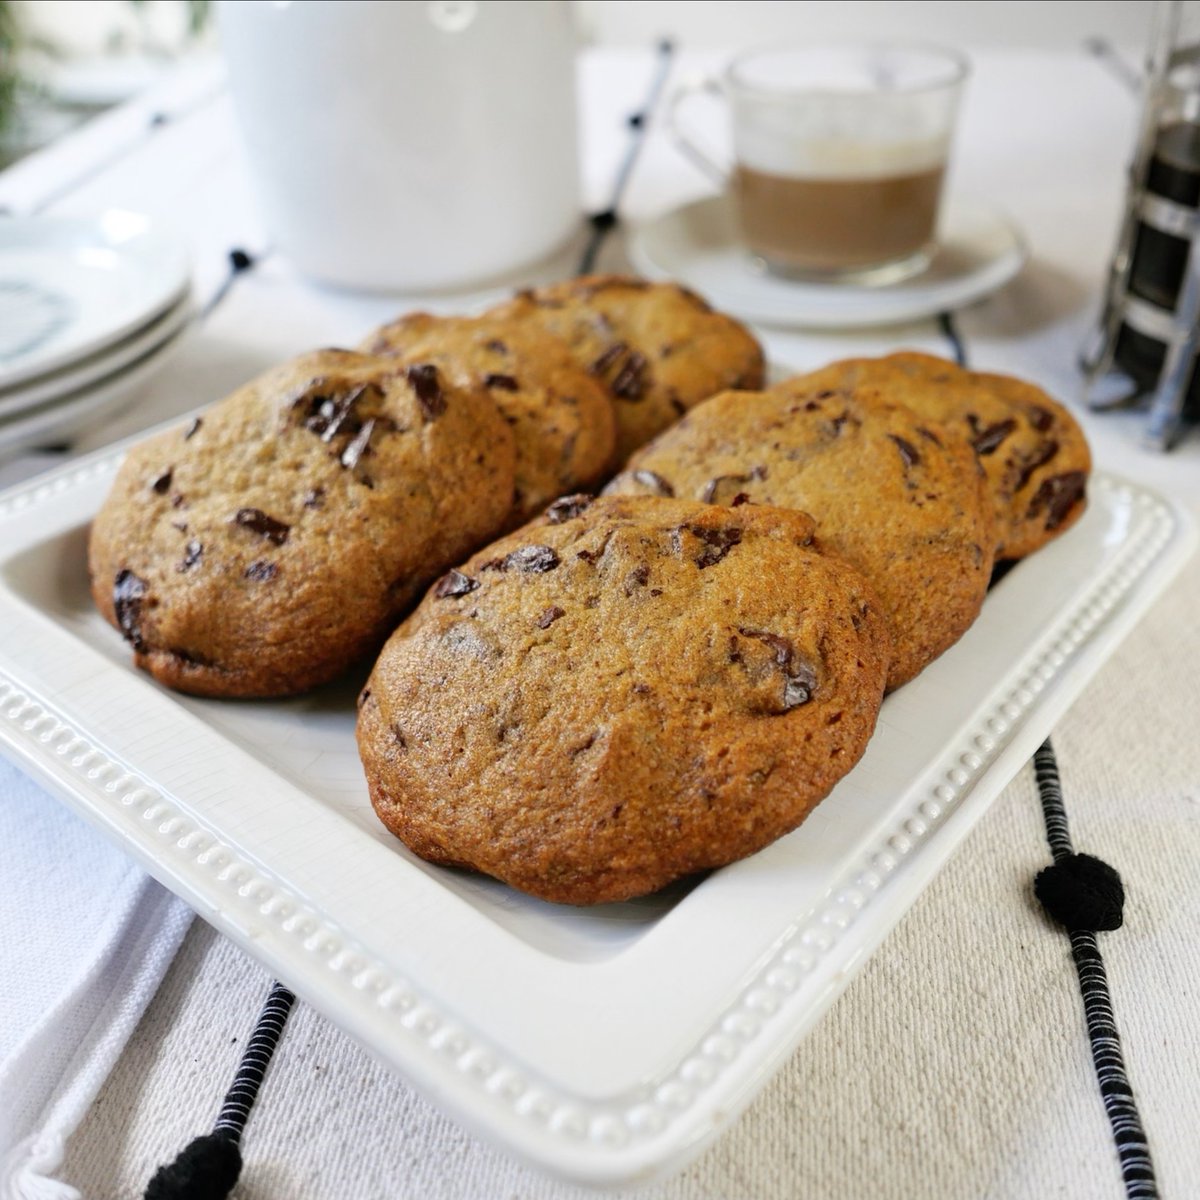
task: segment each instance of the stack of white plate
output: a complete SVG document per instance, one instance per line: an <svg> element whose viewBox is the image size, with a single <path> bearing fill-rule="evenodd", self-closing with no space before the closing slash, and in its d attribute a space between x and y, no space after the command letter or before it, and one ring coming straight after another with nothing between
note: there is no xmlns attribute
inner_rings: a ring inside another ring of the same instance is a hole
<svg viewBox="0 0 1200 1200"><path fill-rule="evenodd" d="M0 218L0 456L31 446L60 442L98 423L132 399L138 388L160 367L185 333L191 311L190 271L186 249L179 240L151 227L143 216L112 211L95 221L48 218Z"/></svg>

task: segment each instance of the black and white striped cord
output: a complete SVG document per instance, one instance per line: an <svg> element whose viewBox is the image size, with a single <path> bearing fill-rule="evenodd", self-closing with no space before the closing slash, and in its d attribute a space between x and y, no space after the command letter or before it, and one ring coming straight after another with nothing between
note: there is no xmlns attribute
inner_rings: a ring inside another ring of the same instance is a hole
<svg viewBox="0 0 1200 1200"><path fill-rule="evenodd" d="M193 319L200 325L207 320L226 299L239 279L256 267L273 252L273 247L269 246L256 254L252 254L240 247L232 248L228 253L228 266L226 275L214 292L196 313Z"/></svg>
<svg viewBox="0 0 1200 1200"><path fill-rule="evenodd" d="M266 1072L283 1032L295 999L294 994L280 983L275 981L260 1013L211 1133L194 1139L173 1162L160 1167L149 1183L144 1194L145 1200L224 1200L236 1183L242 1167L241 1139L251 1110L256 1100Z"/></svg>
<svg viewBox="0 0 1200 1200"><path fill-rule="evenodd" d="M275 982L260 1013L249 1043L244 1052L232 1085L227 1093L213 1128L214 1135L225 1136L239 1144L252 1106L262 1084L265 1073L282 1034L295 998L293 993L279 983Z"/></svg>
<svg viewBox="0 0 1200 1200"><path fill-rule="evenodd" d="M1034 891L1051 916L1067 928L1081 991L1094 1068L1117 1150L1127 1200L1155 1200L1159 1195L1150 1150L1126 1071L1107 978L1096 932L1118 928L1122 922L1124 891L1119 875L1107 864L1091 856L1074 853L1056 758L1049 738L1035 753L1034 763L1047 839L1055 863L1038 874Z"/></svg>
<svg viewBox="0 0 1200 1200"><path fill-rule="evenodd" d="M1156 1200L1158 1193L1149 1147L1126 1072L1108 985L1096 933L1121 927L1123 916L1124 890L1119 875L1111 866L1092 856L1074 853L1055 753L1048 737L1034 755L1034 768L1053 865L1038 873L1034 890L1048 914L1067 929L1081 990L1094 1068L1116 1147L1127 1200ZM968 367L967 349L951 311L938 314L938 325L959 367ZM993 576L993 585L1005 568L1000 567Z"/></svg>
<svg viewBox="0 0 1200 1200"><path fill-rule="evenodd" d="M953 359L959 367L966 368L968 364L964 343L958 330L955 318L951 311L947 310L938 314L937 318L939 329L950 345Z"/></svg>
<svg viewBox="0 0 1200 1200"><path fill-rule="evenodd" d="M1118 81L1133 95L1138 95L1143 87L1143 73L1135 63L1131 63L1116 47L1109 39L1101 36L1093 36L1084 39L1083 46L1085 50L1096 58L1109 72Z"/></svg>
<svg viewBox="0 0 1200 1200"><path fill-rule="evenodd" d="M660 98L670 71L674 49L673 42L664 38L656 45L658 60L645 100L639 109L627 117L630 140L617 172L607 208L589 216L590 231L576 271L576 275L587 275L594 271L600 250L609 235L619 224L619 207L642 146L651 118Z"/></svg>

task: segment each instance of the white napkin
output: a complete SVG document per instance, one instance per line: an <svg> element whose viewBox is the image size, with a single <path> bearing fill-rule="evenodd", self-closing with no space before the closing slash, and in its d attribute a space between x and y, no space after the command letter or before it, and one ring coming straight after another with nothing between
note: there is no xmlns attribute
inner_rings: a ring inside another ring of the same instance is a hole
<svg viewBox="0 0 1200 1200"><path fill-rule="evenodd" d="M0 1020L0 1196L5 1200L78 1200L78 1191L52 1178L62 1161L65 1140L83 1117L154 994L191 921L192 912L15 767L0 759Z"/></svg>

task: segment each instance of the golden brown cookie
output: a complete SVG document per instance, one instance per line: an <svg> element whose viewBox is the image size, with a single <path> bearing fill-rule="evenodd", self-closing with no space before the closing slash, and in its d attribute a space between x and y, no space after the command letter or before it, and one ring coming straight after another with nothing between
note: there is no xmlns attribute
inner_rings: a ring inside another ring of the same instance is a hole
<svg viewBox="0 0 1200 1200"><path fill-rule="evenodd" d="M804 510L814 518L822 542L862 572L874 588L891 631L894 650L887 687L900 687L956 641L980 613L993 564L994 524L991 499L977 461L965 439L866 388L808 390L799 386L763 393L726 392L703 403L635 455L606 491L618 494L664 494L721 505L765 504Z"/></svg>
<svg viewBox="0 0 1200 1200"><path fill-rule="evenodd" d="M920 415L962 430L973 444L984 467L995 502L997 518L997 560L1022 558L1072 526L1086 507L1086 485L1091 466L1090 452L1083 431L1070 413L1038 387L1009 376L967 371L947 360L915 352L903 352L875 359L854 359L838 362L783 385L813 388L869 385L911 408Z"/></svg>
<svg viewBox="0 0 1200 1200"><path fill-rule="evenodd" d="M860 757L874 726L887 671L888 635L871 588L856 571L812 542L812 521L804 514L758 506L730 509L665 499L572 497L554 503L545 515L444 575L386 645L360 699L358 740L373 803L382 821L416 853L435 862L473 867L544 899L579 904L619 900L656 890L674 879L746 856L797 826Z"/></svg>
<svg viewBox="0 0 1200 1200"><path fill-rule="evenodd" d="M720 391L732 388L754 389L764 384L763 350L744 325L716 311L694 293L678 285L622 276L588 276L521 293L492 312L506 320L533 323L564 340L580 364L609 389L616 407L618 463L699 402Z"/></svg>
<svg viewBox="0 0 1200 1200"><path fill-rule="evenodd" d="M440 317L414 312L376 330L360 347L365 353L396 355L406 362L433 362L453 381L464 387L487 390L513 428L517 450L516 485L512 526L524 523L560 495L591 489L602 477L613 456L616 434L613 404L606 390L578 364L564 343L529 323L516 323L484 318Z"/></svg>
<svg viewBox="0 0 1200 1200"><path fill-rule="evenodd" d="M430 365L411 367L346 351L311 353L266 373L187 425L151 438L130 451L90 532L89 565L95 604L134 648L135 662L170 687L207 696L262 696L295 693L325 681L380 644L428 581L503 526L511 507L515 453L512 431L488 396L455 389Z"/></svg>

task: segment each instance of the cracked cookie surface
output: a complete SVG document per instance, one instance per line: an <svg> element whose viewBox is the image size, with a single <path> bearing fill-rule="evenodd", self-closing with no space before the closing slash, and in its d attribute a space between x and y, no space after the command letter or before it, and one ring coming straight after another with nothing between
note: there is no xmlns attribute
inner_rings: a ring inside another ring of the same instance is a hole
<svg viewBox="0 0 1200 1200"><path fill-rule="evenodd" d="M614 404L606 389L581 366L564 343L532 324L482 318L436 316L414 312L379 328L360 346L365 353L395 355L405 362L432 362L458 385L487 391L514 431L517 457L514 508L510 524L517 526L537 514L555 497L594 488L612 460L616 442Z"/></svg>
<svg viewBox="0 0 1200 1200"><path fill-rule="evenodd" d="M997 560L1023 558L1066 530L1081 516L1086 506L1086 486L1091 467L1090 451L1081 427L1068 410L1035 385L1007 375L968 371L947 360L918 352L899 352L885 357L843 360L780 386L812 388L847 386L870 386L928 418L958 429L973 445L988 478L997 517Z"/></svg>
<svg viewBox="0 0 1200 1200"><path fill-rule="evenodd" d="M89 534L89 570L95 604L132 646L136 663L168 686L203 695L264 696L296 693L331 679L350 663L377 648L433 576L504 526L512 501L516 451L511 430L489 398L453 387L430 365L411 367L343 350L310 353L262 375L184 427L160 434L131 449Z"/></svg>
<svg viewBox="0 0 1200 1200"><path fill-rule="evenodd" d="M753 389L763 385L765 368L762 348L743 324L711 308L700 296L676 284L652 282L629 276L594 275L527 291L492 310L493 314L515 322L532 323L565 341L580 364L608 389L613 399L617 423L617 464L699 402L720 391L735 388Z"/></svg>
<svg viewBox="0 0 1200 1200"><path fill-rule="evenodd" d="M743 858L797 826L859 758L874 727L887 671L890 640L873 591L860 574L813 541L811 520L805 514L760 506L729 509L682 501L638 497L558 500L545 515L445 574L386 645L360 698L358 740L373 803L382 822L422 858L481 870L543 899L580 904L624 899L650 892L677 878Z"/></svg>
<svg viewBox="0 0 1200 1200"><path fill-rule="evenodd" d="M609 484L608 494L664 494L721 505L764 504L802 510L814 518L821 541L862 572L875 589L891 629L894 650L887 686L900 687L955 642L977 617L985 597L993 562L994 529L990 496L972 450L960 436L867 388L810 388L801 380L767 393L728 392L705 402L631 458L625 471Z"/></svg>

